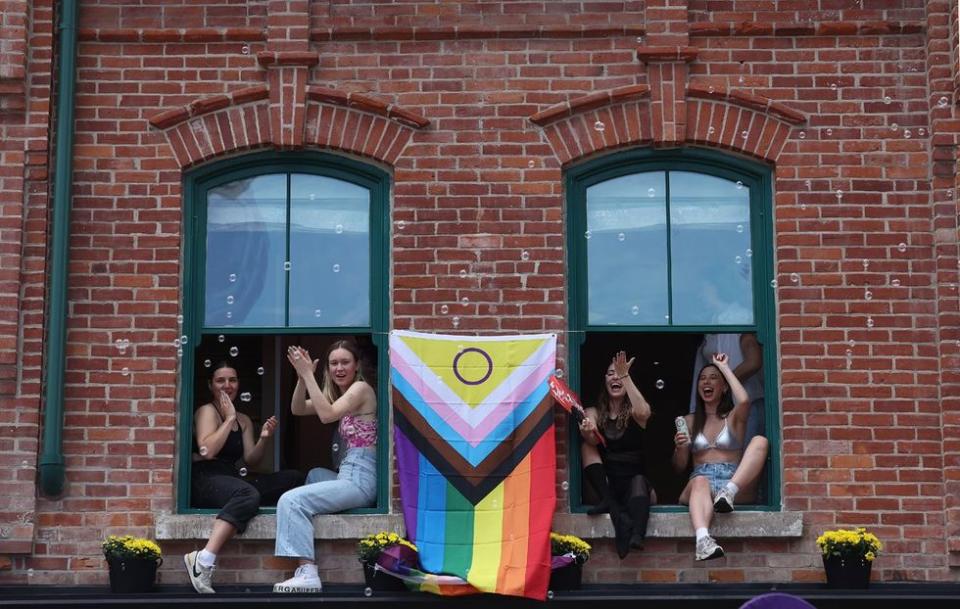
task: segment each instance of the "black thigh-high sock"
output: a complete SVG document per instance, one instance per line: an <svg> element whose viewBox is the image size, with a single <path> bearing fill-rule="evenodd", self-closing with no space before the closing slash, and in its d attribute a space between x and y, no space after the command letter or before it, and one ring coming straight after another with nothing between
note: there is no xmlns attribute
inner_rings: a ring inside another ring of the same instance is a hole
<svg viewBox="0 0 960 609"><path fill-rule="evenodd" d="M607 481L605 470L601 463L594 463L584 468L584 476L591 485L596 490L600 497L600 502L587 510L587 514L591 515L595 515L609 512L616 503L612 496L612 493Z"/></svg>
<svg viewBox="0 0 960 609"><path fill-rule="evenodd" d="M633 528L630 540L630 547L634 549L643 549L649 516L650 500L649 483L643 475L634 477L631 481L631 495L628 501L627 508L633 524Z"/></svg>

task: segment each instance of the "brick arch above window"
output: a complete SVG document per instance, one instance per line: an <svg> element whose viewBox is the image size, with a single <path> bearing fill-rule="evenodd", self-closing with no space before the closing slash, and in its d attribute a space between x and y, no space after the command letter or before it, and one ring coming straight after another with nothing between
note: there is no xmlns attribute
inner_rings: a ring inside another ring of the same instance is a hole
<svg viewBox="0 0 960 609"><path fill-rule="evenodd" d="M655 129L652 121L656 119L649 97L650 89L645 85L635 85L587 95L549 107L531 116L530 120L541 127L562 165L599 152L641 144L653 145ZM734 90L730 91L690 84L686 89L685 112L685 141L739 152L771 162L776 161L793 128L806 122L806 116L778 101Z"/></svg>
<svg viewBox="0 0 960 609"><path fill-rule="evenodd" d="M163 131L182 169L229 153L273 147L288 147L281 144L278 131L277 108L271 107L269 87L261 85L241 89L230 94L204 97L178 108L160 112L149 119L150 125ZM414 131L429 126L429 120L420 115L366 95L308 86L306 90L302 122L292 126L302 133L302 145L336 149L375 159L393 165Z"/></svg>

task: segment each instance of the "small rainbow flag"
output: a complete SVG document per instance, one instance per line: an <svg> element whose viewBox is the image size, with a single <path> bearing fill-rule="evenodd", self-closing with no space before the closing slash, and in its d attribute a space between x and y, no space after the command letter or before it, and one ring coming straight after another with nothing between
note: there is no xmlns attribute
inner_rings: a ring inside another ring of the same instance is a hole
<svg viewBox="0 0 960 609"><path fill-rule="evenodd" d="M549 533L556 502L555 491L556 462L552 402L548 381L555 367L556 336L552 335L470 337L394 331L389 338L395 427L395 445L407 538L417 545L423 571L460 577L477 591L545 599L551 564ZM465 586L425 586L419 588L443 594L463 594Z"/></svg>

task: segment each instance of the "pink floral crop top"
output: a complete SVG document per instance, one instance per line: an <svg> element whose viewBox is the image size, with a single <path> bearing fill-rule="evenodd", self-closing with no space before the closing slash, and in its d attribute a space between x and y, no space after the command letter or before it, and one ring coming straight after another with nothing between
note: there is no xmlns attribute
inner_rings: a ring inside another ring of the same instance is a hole
<svg viewBox="0 0 960 609"><path fill-rule="evenodd" d="M367 419L352 415L345 415L340 419L339 428L341 439L345 444L347 448L363 448L374 447L376 444L377 430L376 419Z"/></svg>

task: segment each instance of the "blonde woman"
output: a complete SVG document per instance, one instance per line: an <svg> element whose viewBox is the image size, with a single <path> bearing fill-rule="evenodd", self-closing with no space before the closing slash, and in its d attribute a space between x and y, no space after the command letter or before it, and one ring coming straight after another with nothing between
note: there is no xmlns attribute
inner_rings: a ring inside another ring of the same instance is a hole
<svg viewBox="0 0 960 609"><path fill-rule="evenodd" d="M320 360L312 360L308 351L298 346L288 348L288 359L297 372L298 380L291 402L291 412L297 416L317 415L323 423L339 422L339 431L345 455L337 472L317 467L309 473L305 485L284 494L278 503L275 554L279 557L297 558L299 565L293 577L274 586L274 592L306 593L320 592L322 587L315 560L313 517L376 504L376 454L377 404L374 389L363 379L359 347L349 340L339 340L331 344L324 357L323 388L316 383L315 372Z"/></svg>

